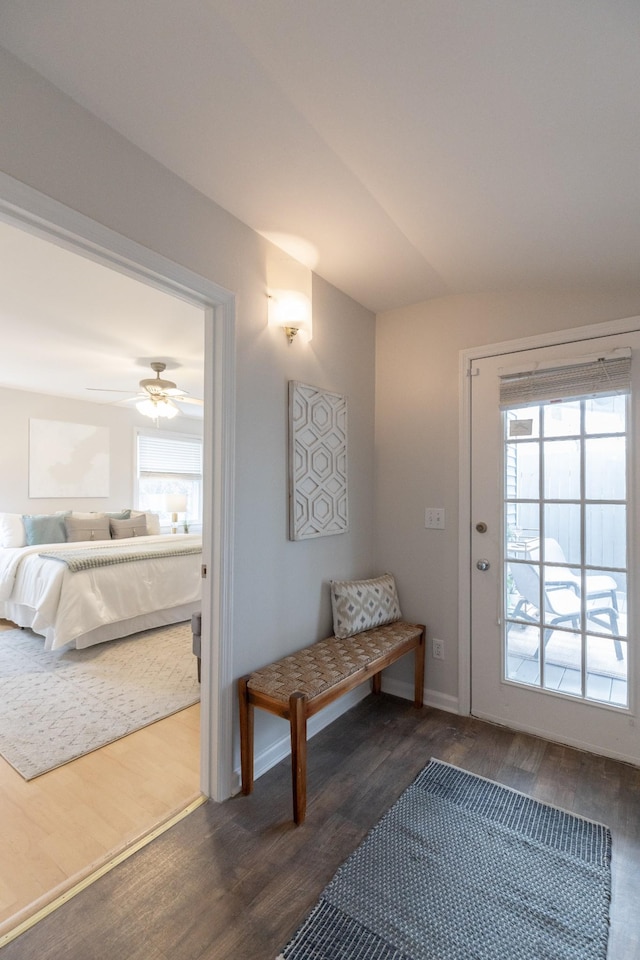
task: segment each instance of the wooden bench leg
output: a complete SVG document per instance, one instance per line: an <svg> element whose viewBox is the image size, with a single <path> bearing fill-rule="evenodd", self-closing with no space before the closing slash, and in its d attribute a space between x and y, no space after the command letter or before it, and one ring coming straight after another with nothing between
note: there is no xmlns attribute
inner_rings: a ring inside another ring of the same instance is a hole
<svg viewBox="0 0 640 960"><path fill-rule="evenodd" d="M294 692L289 700L291 736L292 783L293 793L293 807L294 821L298 826L304 821L306 813L307 742L307 699L305 695L299 692Z"/></svg>
<svg viewBox="0 0 640 960"><path fill-rule="evenodd" d="M247 685L249 676L243 676L238 681L239 714L240 720L241 775L242 783L242 793L247 795L253 791L254 771L253 767L254 757L254 706L249 701Z"/></svg>
<svg viewBox="0 0 640 960"><path fill-rule="evenodd" d="M426 641L426 629L423 628L419 642L415 649L415 658L414 675L415 679L414 702L416 707L423 707L424 689L425 657Z"/></svg>
<svg viewBox="0 0 640 960"><path fill-rule="evenodd" d="M372 676L372 694L380 694L381 690L382 671L378 671L377 673Z"/></svg>

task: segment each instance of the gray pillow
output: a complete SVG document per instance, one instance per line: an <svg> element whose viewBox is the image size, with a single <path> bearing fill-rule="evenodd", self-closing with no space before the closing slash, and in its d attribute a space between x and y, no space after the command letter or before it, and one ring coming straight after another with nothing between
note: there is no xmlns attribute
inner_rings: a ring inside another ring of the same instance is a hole
<svg viewBox="0 0 640 960"><path fill-rule="evenodd" d="M24 524L27 545L36 545L66 542L65 514L54 514L52 515L24 515L22 519Z"/></svg>
<svg viewBox="0 0 640 960"><path fill-rule="evenodd" d="M68 542L74 542L94 540L107 540L111 539L109 518L96 515L90 519L69 517L65 519L65 524L67 535Z"/></svg>
<svg viewBox="0 0 640 960"><path fill-rule="evenodd" d="M138 518L120 520L112 519L109 521L112 539L119 539L140 536L148 536L146 518L147 517L143 516Z"/></svg>
<svg viewBox="0 0 640 960"><path fill-rule="evenodd" d="M331 581L331 593L334 633L336 637L342 639L381 625L401 619L401 614L394 577L388 573L377 578L357 581Z"/></svg>

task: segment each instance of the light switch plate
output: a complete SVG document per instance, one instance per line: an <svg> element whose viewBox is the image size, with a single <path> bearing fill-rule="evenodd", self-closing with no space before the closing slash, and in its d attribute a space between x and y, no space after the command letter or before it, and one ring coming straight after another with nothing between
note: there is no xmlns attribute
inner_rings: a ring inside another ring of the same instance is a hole
<svg viewBox="0 0 640 960"><path fill-rule="evenodd" d="M444 529L445 525L445 512L444 508L425 508L425 527L429 529Z"/></svg>

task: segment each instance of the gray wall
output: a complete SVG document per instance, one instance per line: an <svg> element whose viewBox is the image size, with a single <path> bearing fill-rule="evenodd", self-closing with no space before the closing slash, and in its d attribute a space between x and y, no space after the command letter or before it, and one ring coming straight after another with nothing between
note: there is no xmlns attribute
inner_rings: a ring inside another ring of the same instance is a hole
<svg viewBox="0 0 640 960"><path fill-rule="evenodd" d="M131 410L107 405L62 398L36 393L0 388L0 419L2 423L2 443L0 447L0 512L41 513L70 509L82 511L103 510L117 510L134 505L135 449L135 426L149 428L151 421ZM73 499L57 498L30 498L28 485L29 467L29 422L30 418L88 424L109 428L110 462L109 497ZM164 428L175 432L202 435L202 423L194 419L178 418Z"/></svg>
<svg viewBox="0 0 640 960"><path fill-rule="evenodd" d="M373 573L374 315L317 277L313 284L313 341L288 346L282 331L267 328L266 266L270 245L254 232L162 167L7 53L0 51L0 90L3 114L3 135L0 139L0 170L123 235L237 293L236 514L234 536L234 676L302 646L331 631L328 579ZM347 534L296 543L287 540L287 471L286 452L287 380L294 379L347 395L349 402L349 485L351 528ZM283 722L259 712L256 734L258 752L283 737Z"/></svg>
<svg viewBox="0 0 640 960"><path fill-rule="evenodd" d="M592 291L511 293L476 296L442 298L382 314L377 319L376 360L376 555L380 567L394 572L398 579L403 614L427 624L430 635L446 641L446 661L434 661L428 645L426 683L431 702L449 709L458 709L458 620L459 352L468 348L633 316L640 314L640 283L636 289L603 294ZM445 507L447 524L443 531L424 528L424 507ZM410 666L398 663L388 672L400 682L409 682Z"/></svg>

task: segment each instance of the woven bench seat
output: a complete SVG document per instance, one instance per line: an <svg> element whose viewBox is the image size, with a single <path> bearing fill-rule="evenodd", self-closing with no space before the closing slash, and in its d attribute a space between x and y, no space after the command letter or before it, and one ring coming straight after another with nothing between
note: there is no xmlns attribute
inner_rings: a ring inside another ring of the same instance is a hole
<svg viewBox="0 0 640 960"><path fill-rule="evenodd" d="M346 639L331 637L317 642L291 655L287 656L252 673L248 681L248 686L252 693L260 693L287 704L292 693L299 692L311 700L341 681L345 680L382 657L393 652L415 637L417 626L403 621L396 622L370 630Z"/></svg>
<svg viewBox="0 0 640 960"><path fill-rule="evenodd" d="M241 743L242 790L245 795L253 790L253 708L257 706L290 721L291 734L294 819L297 825L304 820L306 807L306 720L328 704L366 680L372 679L372 692L379 693L381 688L381 670L411 651L415 652L415 705L423 706L425 626L400 620L342 639L332 637L324 639L240 678L238 682Z"/></svg>

